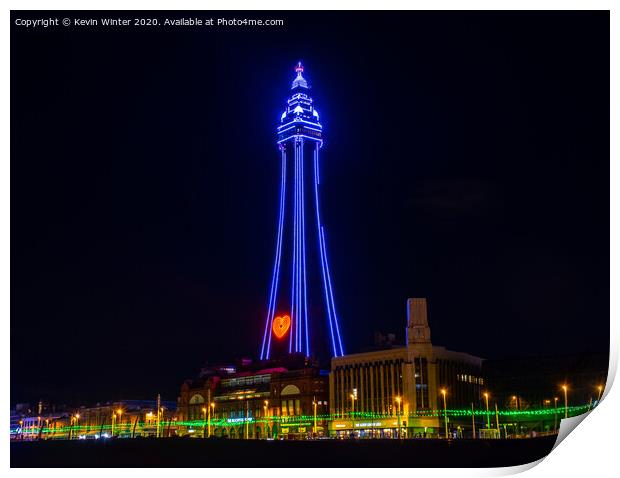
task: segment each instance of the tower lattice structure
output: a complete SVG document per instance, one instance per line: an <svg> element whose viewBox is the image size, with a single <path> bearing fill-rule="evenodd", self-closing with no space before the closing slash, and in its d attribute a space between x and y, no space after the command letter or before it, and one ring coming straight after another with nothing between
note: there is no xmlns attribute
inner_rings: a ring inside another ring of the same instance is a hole
<svg viewBox="0 0 620 478"><path fill-rule="evenodd" d="M275 257L261 350L261 359L269 359L276 353L301 353L309 357L320 357L323 353L333 357L344 355L338 316L336 311L332 279L328 261L325 228L321 220L320 197L320 151L323 145L323 130L318 112L309 93L310 87L303 75L304 69L300 61L295 68L296 76L293 81L285 109L281 116L277 131L281 162L281 181Z"/></svg>

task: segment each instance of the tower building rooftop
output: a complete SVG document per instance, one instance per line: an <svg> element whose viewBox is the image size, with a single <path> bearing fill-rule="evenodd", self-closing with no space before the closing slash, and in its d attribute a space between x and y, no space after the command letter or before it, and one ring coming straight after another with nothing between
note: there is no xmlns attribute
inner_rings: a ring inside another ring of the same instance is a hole
<svg viewBox="0 0 620 478"><path fill-rule="evenodd" d="M278 143L281 144L292 137L296 136L315 139L322 145L322 127L319 120L320 118L319 113L314 106L313 101L309 94L309 88L308 83L302 75L304 68L301 62L298 62L294 69L297 75L292 84L290 95L287 101L286 109L282 112L278 129Z"/></svg>

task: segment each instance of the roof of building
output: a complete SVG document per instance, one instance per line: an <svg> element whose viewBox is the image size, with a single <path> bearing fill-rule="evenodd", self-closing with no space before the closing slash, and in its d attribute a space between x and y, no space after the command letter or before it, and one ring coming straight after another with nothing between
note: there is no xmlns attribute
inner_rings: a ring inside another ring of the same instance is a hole
<svg viewBox="0 0 620 478"><path fill-rule="evenodd" d="M332 365L344 364L352 362L363 362L387 360L400 359L407 359L408 355L408 350L405 345L400 347L393 347L385 349L346 355L341 357L336 357L332 358ZM450 360L469 363L477 366L481 366L484 359L467 353L447 350L445 347L432 345L432 348L435 358L443 360Z"/></svg>

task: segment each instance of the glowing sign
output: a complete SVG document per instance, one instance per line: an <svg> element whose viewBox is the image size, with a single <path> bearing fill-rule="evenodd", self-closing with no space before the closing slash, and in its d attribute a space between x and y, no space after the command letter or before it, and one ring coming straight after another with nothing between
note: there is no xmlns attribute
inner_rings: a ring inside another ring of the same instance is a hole
<svg viewBox="0 0 620 478"><path fill-rule="evenodd" d="M285 336L289 329L291 324L290 316L286 315L282 316L274 317L273 322L272 329L276 337L280 339Z"/></svg>
<svg viewBox="0 0 620 478"><path fill-rule="evenodd" d="M246 418L230 418L226 419L226 422L229 423L243 423L244 421L251 422L253 421L253 418L251 417Z"/></svg>

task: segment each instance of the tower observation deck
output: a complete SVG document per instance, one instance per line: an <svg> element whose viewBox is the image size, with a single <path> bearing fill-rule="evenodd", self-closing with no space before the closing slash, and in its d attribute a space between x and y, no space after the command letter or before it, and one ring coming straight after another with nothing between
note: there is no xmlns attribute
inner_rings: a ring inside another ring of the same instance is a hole
<svg viewBox="0 0 620 478"><path fill-rule="evenodd" d="M301 353L309 357L322 358L344 355L340 327L335 305L333 285L328 260L325 229L321 221L320 208L320 162L319 153L323 144L323 131L319 114L309 93L310 87L303 75L304 69L300 61L295 68L296 76L292 83L289 97L277 128L277 143L279 147L281 160L281 175L279 209L277 228L275 257L260 357L267 360L277 354Z"/></svg>

